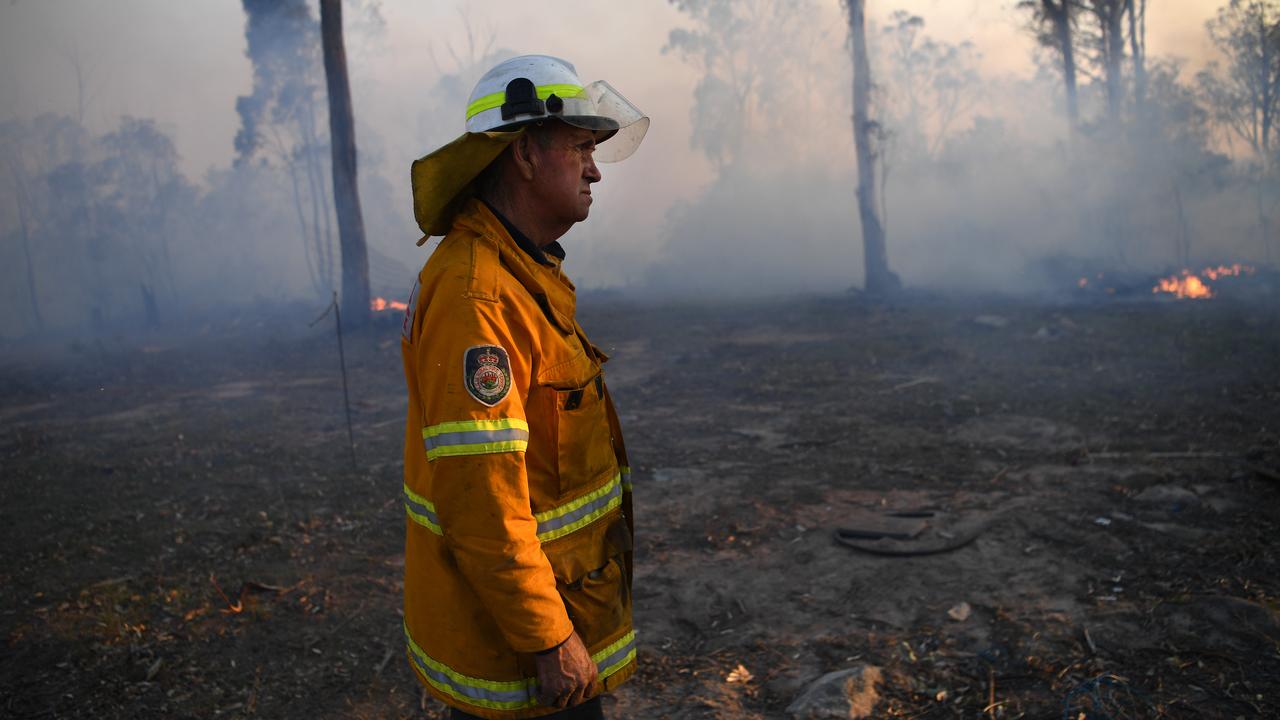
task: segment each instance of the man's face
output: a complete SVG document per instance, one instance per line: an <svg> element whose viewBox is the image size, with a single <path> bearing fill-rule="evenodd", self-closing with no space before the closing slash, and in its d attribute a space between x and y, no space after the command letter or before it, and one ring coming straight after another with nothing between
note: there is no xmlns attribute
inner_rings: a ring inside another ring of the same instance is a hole
<svg viewBox="0 0 1280 720"><path fill-rule="evenodd" d="M570 224L586 220L592 202L591 185L602 178L592 156L595 148L594 132L559 122L554 122L539 130L546 135L531 140L531 149L538 159L534 189L541 206L556 221Z"/></svg>

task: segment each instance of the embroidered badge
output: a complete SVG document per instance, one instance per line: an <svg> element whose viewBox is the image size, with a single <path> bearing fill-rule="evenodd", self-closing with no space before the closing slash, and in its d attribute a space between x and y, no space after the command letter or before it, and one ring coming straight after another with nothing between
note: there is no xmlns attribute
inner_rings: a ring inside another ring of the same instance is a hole
<svg viewBox="0 0 1280 720"><path fill-rule="evenodd" d="M487 406L494 406L509 394L511 382L511 374L508 356L504 349L494 344L469 347L464 354L464 383L468 392L478 401Z"/></svg>

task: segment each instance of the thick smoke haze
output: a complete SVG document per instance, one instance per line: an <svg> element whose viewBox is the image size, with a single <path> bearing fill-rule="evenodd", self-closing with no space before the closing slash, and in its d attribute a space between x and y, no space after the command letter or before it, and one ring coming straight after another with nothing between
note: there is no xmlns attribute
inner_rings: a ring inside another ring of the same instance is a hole
<svg viewBox="0 0 1280 720"><path fill-rule="evenodd" d="M565 237L570 272L581 288L620 288L646 297L836 291L862 283L862 249L856 209L847 24L837 0L702 2L448 4L362 0L346 3L346 29L360 156L360 183L376 293L403 296L432 244L417 249L408 184L408 163L460 133L466 96L479 73L505 55L538 52L568 57L586 80L607 79L654 118L639 153L621 165L604 165L592 218ZM323 303L333 282L317 262L337 230L329 224L327 145L305 145L285 120L275 124L276 144L237 164L238 99L255 91L242 2L20 0L0 7L0 111L7 166L0 178L0 244L5 276L0 333L10 338L46 329L74 331L157 320L149 302L175 313L194 313L255 300ZM1141 128L1113 135L1102 131L1102 82L1080 75L1083 137L1070 139L1054 57L1027 30L1029 15L1010 2L971 0L873 0L868 7L878 116L886 131L885 209L890 263L909 286L1042 292L1060 267L1156 272L1188 262L1265 262L1242 148L1208 118L1195 97L1196 73L1216 56L1204 26L1224 1L1152 0L1146 21L1152 107ZM732 35L707 18L726 7L740 22ZM929 61L904 60L904 42ZM308 152L324 165L307 169Z"/></svg>

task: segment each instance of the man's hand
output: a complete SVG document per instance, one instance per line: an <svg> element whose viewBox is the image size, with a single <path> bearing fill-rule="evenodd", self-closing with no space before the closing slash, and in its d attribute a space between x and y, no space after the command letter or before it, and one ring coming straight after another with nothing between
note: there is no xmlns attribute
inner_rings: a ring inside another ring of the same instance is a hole
<svg viewBox="0 0 1280 720"><path fill-rule="evenodd" d="M567 708L581 703L591 695L598 675L598 670L576 631L566 641L549 653L535 655L539 686L539 701L544 705L559 708Z"/></svg>

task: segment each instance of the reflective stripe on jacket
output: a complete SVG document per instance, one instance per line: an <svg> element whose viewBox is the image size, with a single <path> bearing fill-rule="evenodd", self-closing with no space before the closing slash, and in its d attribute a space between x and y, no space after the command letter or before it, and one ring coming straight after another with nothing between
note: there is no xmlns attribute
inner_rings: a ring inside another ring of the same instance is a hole
<svg viewBox="0 0 1280 720"><path fill-rule="evenodd" d="M482 718L531 718L554 710L538 704L533 653L559 645L576 629L599 668L601 690L609 691L635 672L635 637L631 624L631 486L620 430L600 366L607 358L589 343L576 321L574 288L556 265L541 265L520 250L497 218L479 201L471 200L421 271L405 318L402 351L409 396L405 444L403 499L406 515L404 634L408 659L420 679L438 699Z"/></svg>

